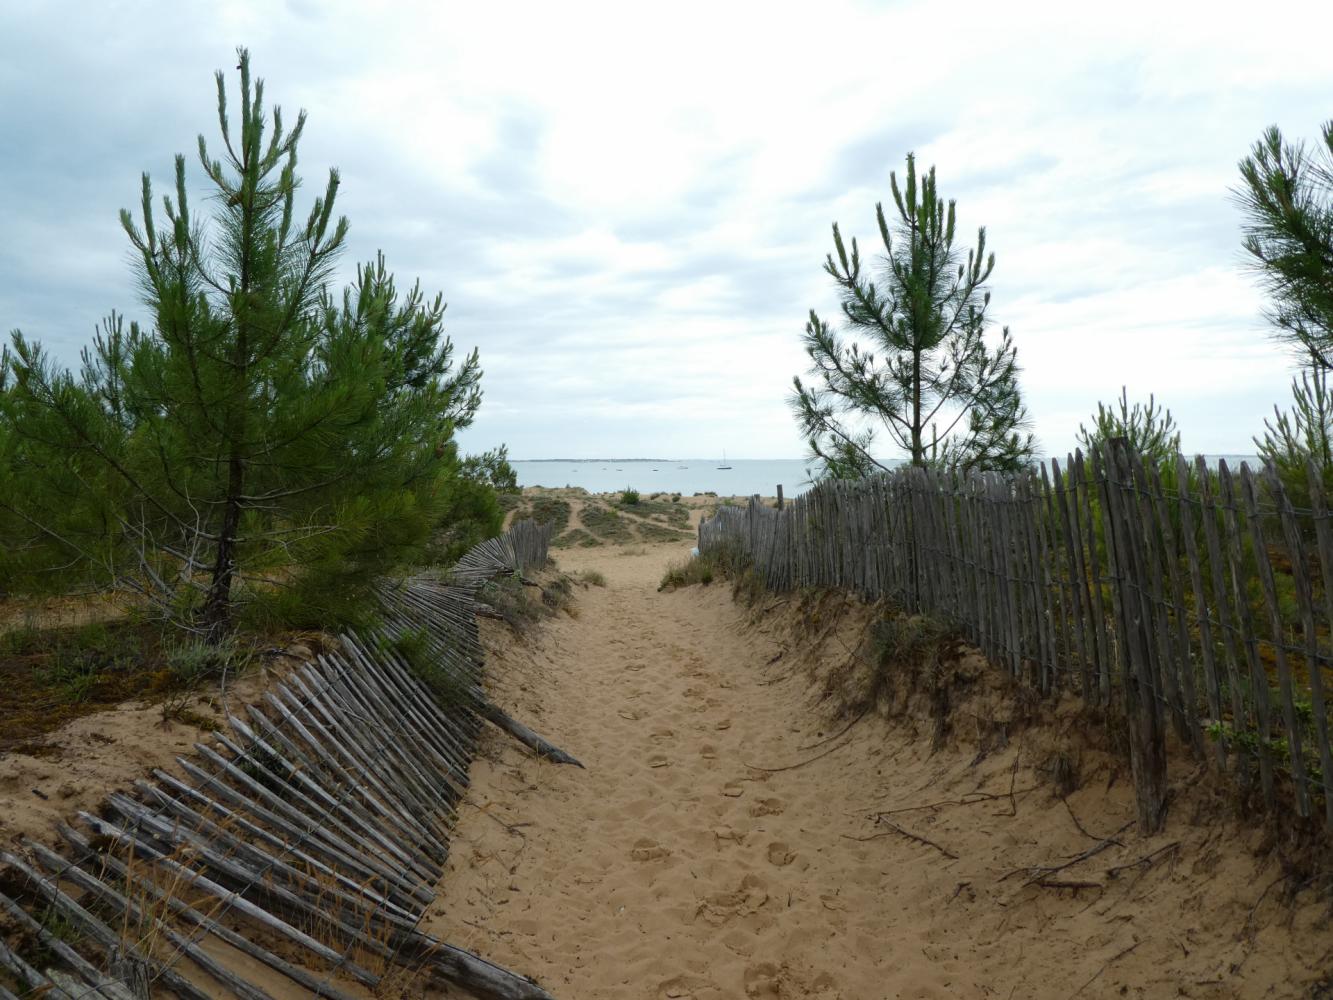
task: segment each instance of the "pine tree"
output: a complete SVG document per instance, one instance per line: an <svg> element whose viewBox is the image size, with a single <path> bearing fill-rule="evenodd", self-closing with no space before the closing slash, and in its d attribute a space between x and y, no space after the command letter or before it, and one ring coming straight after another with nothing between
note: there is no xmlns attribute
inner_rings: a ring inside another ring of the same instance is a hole
<svg viewBox="0 0 1333 1000"><path fill-rule="evenodd" d="M1031 462L1034 444L1019 387L1016 354L1007 326L992 348L985 343L986 313L991 297L986 287L996 259L985 251L985 228L979 228L976 247L964 251L955 244L955 203L939 198L933 166L919 184L913 155L908 154L904 189L891 173L891 190L898 216L891 231L882 204L876 204L876 219L885 254L877 276L865 272L856 238L848 251L836 222L833 226L834 253L827 257L824 268L838 286L847 333L840 336L812 310L802 339L811 363L812 385L795 378L791 404L812 453L829 477L858 477L885 466L871 455L879 430L916 465L935 463L951 468L1015 470Z"/></svg>
<svg viewBox="0 0 1333 1000"><path fill-rule="evenodd" d="M1319 150L1313 154L1304 143L1287 144L1277 126L1270 127L1239 166L1243 183L1236 195L1246 216L1243 247L1274 301L1269 315L1281 338L1296 348L1301 362L1326 369L1333 368L1333 119L1322 126Z"/></svg>
<svg viewBox="0 0 1333 1000"><path fill-rule="evenodd" d="M1133 451L1142 457L1145 464L1161 469L1174 467L1174 460L1180 451L1180 433L1169 410L1156 404L1154 396L1150 394L1147 404L1135 403L1132 407L1128 404L1127 388L1122 386L1122 394L1118 402L1118 410L1098 402L1098 411L1093 417L1093 425L1090 429L1081 423L1077 437L1084 449L1089 451L1102 449L1108 440L1118 437L1124 437Z"/></svg>
<svg viewBox="0 0 1333 1000"><path fill-rule="evenodd" d="M335 170L303 219L297 216L297 149L306 120L303 112L288 131L279 108L266 115L263 82L251 80L249 54L240 50L240 130L232 126L222 72L216 78L223 157L214 159L201 135L197 154L214 192L212 215L199 219L188 202L185 158L175 158L175 193L161 201L166 224L157 223L151 180L143 176L140 219L122 211L121 222L137 255L137 275L151 319L143 328L114 315L100 328L77 376L55 364L39 346L14 333L0 412L0 523L8 553L0 571L38 587L68 586L73 578L137 590L165 612L216 640L232 628L238 599L275 609L285 617L327 621L350 612L378 574L422 551L448 504L451 485L461 474L451 436L471 422L480 401L478 354L459 359L443 330L444 302L425 299L419 286L400 294L382 256L358 269L355 284L335 299L328 286L348 232L347 219L333 216L340 178Z"/></svg>

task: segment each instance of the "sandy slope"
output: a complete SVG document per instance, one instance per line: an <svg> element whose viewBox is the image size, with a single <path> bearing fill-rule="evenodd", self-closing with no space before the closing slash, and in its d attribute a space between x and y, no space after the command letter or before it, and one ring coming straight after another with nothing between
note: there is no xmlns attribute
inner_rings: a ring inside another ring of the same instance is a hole
<svg viewBox="0 0 1333 1000"><path fill-rule="evenodd" d="M1133 812L1123 771L1091 760L1067 808L1040 780L1019 741L985 755L959 742L931 755L929 730L867 716L843 737L812 702L812 685L777 629L750 625L722 586L656 593L663 566L689 549L676 545L560 553L562 568L596 567L611 585L580 591L576 617L561 617L491 660L499 701L584 761L587 771L540 762L493 736L475 767L473 784L429 930L536 977L561 998L789 998L1302 996L1332 968L1325 906L1302 894L1295 907L1280 906L1276 864L1262 834L1216 817L1192 826L1186 819L1209 804L1183 789L1167 832L1148 842L1121 831ZM1100 844L1096 855L1036 886L1014 870L1062 863ZM825 640L828 657L845 657L856 640L832 630ZM1100 888L1061 887L1060 882L1099 882Z"/></svg>

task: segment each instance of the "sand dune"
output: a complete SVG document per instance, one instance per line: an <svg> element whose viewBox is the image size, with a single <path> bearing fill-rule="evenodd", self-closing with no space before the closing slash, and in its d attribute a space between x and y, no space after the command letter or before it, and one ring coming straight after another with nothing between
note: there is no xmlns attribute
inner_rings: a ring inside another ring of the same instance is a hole
<svg viewBox="0 0 1333 1000"><path fill-rule="evenodd" d="M528 642L493 633L492 671L500 701L584 761L587 771L547 764L494 737L483 750L429 930L531 975L563 998L738 998L1279 997L1312 995L1310 985L1332 969L1326 907L1306 893L1286 904L1271 839L1220 814L1215 795L1182 788L1165 834L1143 842L1126 825L1134 811L1125 775L1112 758L1087 755L1079 789L1064 802L1054 795L1028 740L979 752L962 737L932 755L929 726L869 716L843 734L817 699L818 656L800 663L779 615L751 624L722 585L656 593L662 569L689 546L561 553L562 569L598 568L610 586L580 591L576 614L550 623ZM820 646L830 662L855 652L856 615L824 631ZM1092 856L1057 873L1040 874L1090 851Z"/></svg>

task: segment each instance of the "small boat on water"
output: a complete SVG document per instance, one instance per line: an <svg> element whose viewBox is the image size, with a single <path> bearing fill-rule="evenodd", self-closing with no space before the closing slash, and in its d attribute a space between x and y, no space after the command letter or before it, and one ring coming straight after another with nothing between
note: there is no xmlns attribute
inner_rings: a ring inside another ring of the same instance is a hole
<svg viewBox="0 0 1333 1000"><path fill-rule="evenodd" d="M730 470L732 467L728 464L726 464L726 455L724 449L723 460L723 464L719 465L716 469L723 470Z"/></svg>

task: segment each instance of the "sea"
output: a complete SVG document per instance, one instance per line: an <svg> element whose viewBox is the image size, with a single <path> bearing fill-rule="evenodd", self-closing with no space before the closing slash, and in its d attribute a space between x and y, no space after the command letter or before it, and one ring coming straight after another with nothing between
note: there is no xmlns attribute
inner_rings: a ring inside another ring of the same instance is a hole
<svg viewBox="0 0 1333 1000"><path fill-rule="evenodd" d="M778 485L782 486L785 497L794 497L809 488L812 468L808 459L713 459L536 460L512 461L520 486L581 487L592 493L607 493L633 489L644 494L659 492L689 494L713 492L720 496L774 496ZM1225 458L1230 469L1236 469L1242 461L1248 462L1252 469L1259 468L1255 455L1205 455L1210 467L1216 467L1218 458Z"/></svg>
<svg viewBox="0 0 1333 1000"><path fill-rule="evenodd" d="M765 459L705 459L643 460L554 460L512 461L520 486L581 487L593 493L617 492L630 488L644 494L659 492L689 494L713 492L721 496L775 496L777 485L782 485L785 496L792 497L809 488L808 461L803 459Z"/></svg>

